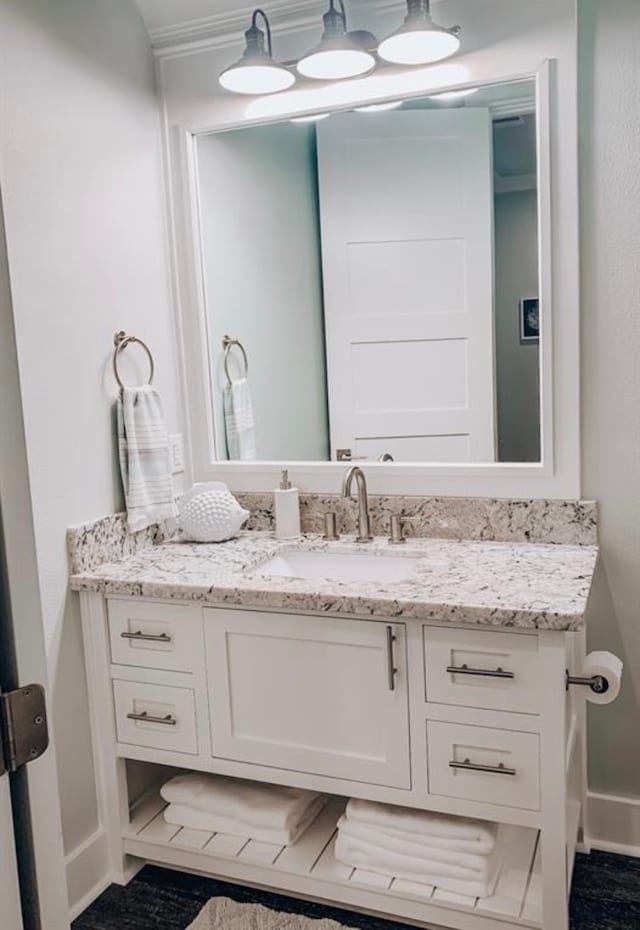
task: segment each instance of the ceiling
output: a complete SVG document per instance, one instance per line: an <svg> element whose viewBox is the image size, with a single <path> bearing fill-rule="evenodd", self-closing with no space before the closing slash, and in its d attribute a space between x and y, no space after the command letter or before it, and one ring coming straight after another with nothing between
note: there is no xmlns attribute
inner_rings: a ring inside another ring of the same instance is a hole
<svg viewBox="0 0 640 930"><path fill-rule="evenodd" d="M243 0L190 0L135 0L145 22L148 31L170 27L181 23L210 17L222 13L233 12L250 5Z"/></svg>

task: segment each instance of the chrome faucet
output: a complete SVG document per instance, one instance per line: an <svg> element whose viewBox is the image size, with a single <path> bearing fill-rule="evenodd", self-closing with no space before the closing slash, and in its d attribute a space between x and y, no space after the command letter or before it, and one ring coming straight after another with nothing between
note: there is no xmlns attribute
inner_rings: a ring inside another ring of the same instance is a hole
<svg viewBox="0 0 640 930"><path fill-rule="evenodd" d="M356 543L365 543L370 542L373 538L371 532L366 479L363 471L359 466L353 465L345 473L342 486L342 497L347 498L351 497L351 485L355 477L358 497L358 534L356 538Z"/></svg>

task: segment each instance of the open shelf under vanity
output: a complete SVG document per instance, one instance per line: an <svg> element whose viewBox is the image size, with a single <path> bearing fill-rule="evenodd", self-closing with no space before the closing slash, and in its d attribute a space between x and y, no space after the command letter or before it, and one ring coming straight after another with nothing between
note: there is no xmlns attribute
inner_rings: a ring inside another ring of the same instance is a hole
<svg viewBox="0 0 640 930"><path fill-rule="evenodd" d="M293 846L279 846L233 835L183 828L167 823L162 815L166 806L157 789L151 789L132 807L129 824L123 835L124 852L157 864L183 868L224 879L275 889L282 893L335 902L388 915L410 923L438 922L444 908L447 912L446 924L466 930L470 914L474 917L473 926L490 930L513 926L541 927L541 902L539 830L504 824L499 826L497 842L502 862L493 895L486 898L474 898L435 887L346 866L334 857L334 846L338 821L345 808L345 798L332 797L311 826Z"/></svg>

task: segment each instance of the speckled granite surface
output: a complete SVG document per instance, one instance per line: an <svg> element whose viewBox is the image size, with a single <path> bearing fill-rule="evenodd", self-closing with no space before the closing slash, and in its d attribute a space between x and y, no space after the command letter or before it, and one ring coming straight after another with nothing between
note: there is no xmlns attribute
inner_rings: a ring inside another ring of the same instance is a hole
<svg viewBox="0 0 640 930"><path fill-rule="evenodd" d="M116 561L126 558L161 542L166 538L163 530L155 525L145 530L133 534L128 530L125 513L120 513L71 528L67 532L67 550L70 574L92 570L102 563Z"/></svg>
<svg viewBox="0 0 640 930"><path fill-rule="evenodd" d="M405 528L407 536L455 539L585 545L597 545L597 504L591 501L494 499L490 498L454 498L390 496L369 496L373 535L388 535L391 515L399 513L414 518L415 522ZM323 533L324 515L331 510L337 512L340 532L355 533L357 517L357 504L355 500L345 500L337 495L300 494L301 530L308 533ZM268 493L236 493L243 507L253 512L248 525L249 529L268 530L274 528L273 495Z"/></svg>
<svg viewBox="0 0 640 930"><path fill-rule="evenodd" d="M214 605L297 610L387 618L392 617L528 629L574 630L581 628L597 556L596 547L426 539L413 539L401 549L390 547L382 537L363 548L347 540L328 544L315 535L282 542L268 532L244 531L239 538L223 544L195 544L173 541L147 548L123 560L102 565L92 571L72 575L72 589L97 591L107 595L141 596L196 601ZM366 553L418 558L408 579L390 583L362 581L343 582L262 575L255 569L266 559L286 549L327 550L337 553Z"/></svg>

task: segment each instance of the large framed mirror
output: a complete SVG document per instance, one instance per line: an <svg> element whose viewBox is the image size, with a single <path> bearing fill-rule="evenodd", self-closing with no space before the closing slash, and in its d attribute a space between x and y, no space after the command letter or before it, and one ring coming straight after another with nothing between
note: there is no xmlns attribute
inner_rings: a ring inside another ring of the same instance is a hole
<svg viewBox="0 0 640 930"><path fill-rule="evenodd" d="M277 116L251 106L209 127L178 131L175 178L183 193L176 251L181 279L183 353L195 478L221 478L237 489L269 489L284 465L310 490L333 490L347 460L366 464L374 489L395 493L438 493L554 495L554 414L574 408L574 381L560 375L560 392L554 400L553 340L577 361L573 295L558 323L551 303L557 287L566 295L577 274L568 261L555 282L551 262L564 246L552 242L552 229L569 223L573 189L560 189L556 207L552 204L551 65L545 62L535 74L486 78L400 97L327 107L324 118L316 101L306 114L280 101ZM561 434L558 489L572 486L576 424Z"/></svg>

